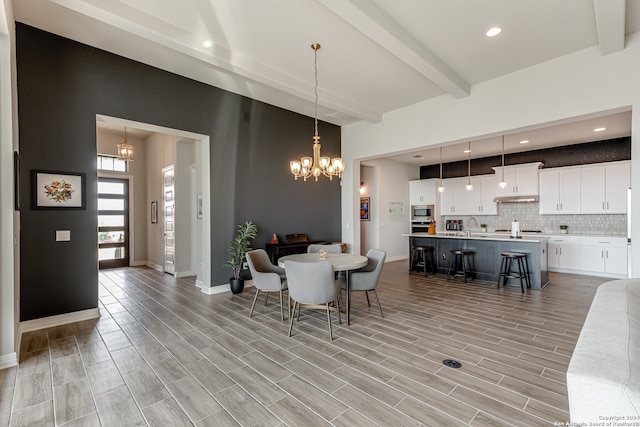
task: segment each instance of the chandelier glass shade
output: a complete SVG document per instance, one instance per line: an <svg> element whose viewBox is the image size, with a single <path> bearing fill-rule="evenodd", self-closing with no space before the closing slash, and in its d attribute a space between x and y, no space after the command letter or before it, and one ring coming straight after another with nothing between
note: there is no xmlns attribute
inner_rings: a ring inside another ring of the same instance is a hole
<svg viewBox="0 0 640 427"><path fill-rule="evenodd" d="M290 161L290 169L296 180L302 177L304 181L313 176L316 182L321 174L332 180L334 176L340 178L345 166L340 157L332 158L325 156L321 156L321 151L320 137L318 134L318 83L317 57L317 51L322 46L316 42L310 46L314 51L315 92L314 115L314 124L315 132L313 138L313 157L305 157Z"/></svg>
<svg viewBox="0 0 640 427"><path fill-rule="evenodd" d="M132 145L128 144L127 140L126 125L124 128L124 139L122 143L117 145L117 156L118 160L130 161L134 161L134 151Z"/></svg>
<svg viewBox="0 0 640 427"><path fill-rule="evenodd" d="M507 184L507 183L504 178L504 134L502 137L502 176L501 180L499 184L499 188L504 189L506 188Z"/></svg>

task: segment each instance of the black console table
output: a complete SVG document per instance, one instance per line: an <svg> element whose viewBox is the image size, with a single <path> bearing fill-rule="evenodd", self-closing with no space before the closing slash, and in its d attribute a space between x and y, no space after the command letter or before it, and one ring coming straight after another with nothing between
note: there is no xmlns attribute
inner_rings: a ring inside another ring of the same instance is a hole
<svg viewBox="0 0 640 427"><path fill-rule="evenodd" d="M325 241L304 241L306 242L288 243L276 243L278 244L268 243L265 245L265 249L273 265L278 265L278 258L288 255L302 253L306 253L309 245L314 244L329 244Z"/></svg>

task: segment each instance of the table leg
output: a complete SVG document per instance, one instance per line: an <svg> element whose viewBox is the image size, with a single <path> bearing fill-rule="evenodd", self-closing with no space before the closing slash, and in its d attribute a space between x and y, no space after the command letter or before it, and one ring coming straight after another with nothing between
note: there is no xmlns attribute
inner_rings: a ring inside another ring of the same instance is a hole
<svg viewBox="0 0 640 427"><path fill-rule="evenodd" d="M345 277L346 299L346 319L347 327L350 323L350 293L349 276L349 272L347 269L345 272Z"/></svg>

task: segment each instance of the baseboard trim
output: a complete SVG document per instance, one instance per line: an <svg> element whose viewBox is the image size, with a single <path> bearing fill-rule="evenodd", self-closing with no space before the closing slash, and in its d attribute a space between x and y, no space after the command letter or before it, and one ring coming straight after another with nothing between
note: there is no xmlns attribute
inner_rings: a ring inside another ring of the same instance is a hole
<svg viewBox="0 0 640 427"><path fill-rule="evenodd" d="M204 286L201 281L196 281L196 286L200 288L202 292L208 295L213 295L222 293L227 292L231 292L229 283L225 284L216 286ZM254 287L253 280L245 280L245 288Z"/></svg>
<svg viewBox="0 0 640 427"><path fill-rule="evenodd" d="M197 275L194 272L190 271L182 271L180 272L176 272L174 276L174 277L179 278L195 276Z"/></svg>
<svg viewBox="0 0 640 427"><path fill-rule="evenodd" d="M389 257L387 257L385 262L390 262L403 260L407 260L409 257L408 253L407 255L400 255Z"/></svg>
<svg viewBox="0 0 640 427"><path fill-rule="evenodd" d="M17 353L13 352L14 353L9 353L4 355L0 355L0 370L1 370L12 367L18 365Z"/></svg>
<svg viewBox="0 0 640 427"><path fill-rule="evenodd" d="M130 266L146 266L147 264L147 262L145 261L135 261L130 263Z"/></svg>
<svg viewBox="0 0 640 427"><path fill-rule="evenodd" d="M151 268L160 272L164 272L164 271L163 267L157 264L147 261L145 264L146 266Z"/></svg>
<svg viewBox="0 0 640 427"><path fill-rule="evenodd" d="M100 312L99 308L93 308L84 310L41 318L22 322L20 322L19 333L21 335L26 332L34 331L67 324L92 319L100 318Z"/></svg>

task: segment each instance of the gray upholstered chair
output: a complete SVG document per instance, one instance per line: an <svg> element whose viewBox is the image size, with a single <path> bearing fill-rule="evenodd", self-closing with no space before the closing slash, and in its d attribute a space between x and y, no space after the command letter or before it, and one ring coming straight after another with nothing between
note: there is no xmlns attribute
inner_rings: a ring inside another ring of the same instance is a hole
<svg viewBox="0 0 640 427"><path fill-rule="evenodd" d="M294 318L296 318L296 308L298 312L297 316L299 320L300 308L305 308L326 309L327 315L329 334L330 341L332 340L331 315L331 311L337 311L339 323L341 323L340 311L338 302L338 298L340 293L340 281L334 279L334 273L332 265L327 262L299 262L287 260L285 263L285 268L289 290L289 296L293 303L293 307L290 317L290 322L288 336L291 336ZM333 306L329 305L333 302Z"/></svg>
<svg viewBox="0 0 640 427"><path fill-rule="evenodd" d="M342 249L340 245L334 244L310 244L307 248L307 253L316 253L323 248L326 252L331 253L341 253Z"/></svg>
<svg viewBox="0 0 640 427"><path fill-rule="evenodd" d="M265 305L266 305L269 293L272 292L280 292L281 319L284 320L283 291L287 290L286 274L283 268L273 265L270 260L266 252L262 249L255 249L246 253L246 258L256 290L249 316L251 317L258 297L260 292L266 292ZM290 304L287 312L290 312Z"/></svg>
<svg viewBox="0 0 640 427"><path fill-rule="evenodd" d="M349 287L351 292L356 291L364 291L366 296L368 305L370 306L370 304L368 292L372 291L376 299L381 318L384 317L382 311L376 290L384 263L386 256L386 252L378 249L369 249L366 255L368 259L368 264L363 268L350 272L349 277ZM352 298L350 294L348 298Z"/></svg>

